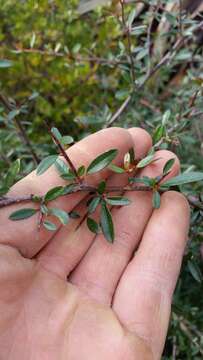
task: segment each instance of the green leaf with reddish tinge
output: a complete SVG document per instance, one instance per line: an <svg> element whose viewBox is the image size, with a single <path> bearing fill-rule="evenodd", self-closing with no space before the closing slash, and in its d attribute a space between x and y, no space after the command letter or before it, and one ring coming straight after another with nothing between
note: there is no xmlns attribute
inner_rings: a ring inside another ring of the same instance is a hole
<svg viewBox="0 0 203 360"><path fill-rule="evenodd" d="M113 223L112 216L105 202L103 200L101 207L100 221L102 230L104 236L107 240L108 242L113 243L114 239L114 227Z"/></svg>
<svg viewBox="0 0 203 360"><path fill-rule="evenodd" d="M12 213L9 217L10 220L16 221L26 219L31 217L36 214L37 210L32 208L24 208L19 210L18 210Z"/></svg>
<svg viewBox="0 0 203 360"><path fill-rule="evenodd" d="M114 149L113 149L111 150L110 150L101 154L91 162L87 169L87 174L92 174L102 170L105 168L114 160L118 153L118 150Z"/></svg>

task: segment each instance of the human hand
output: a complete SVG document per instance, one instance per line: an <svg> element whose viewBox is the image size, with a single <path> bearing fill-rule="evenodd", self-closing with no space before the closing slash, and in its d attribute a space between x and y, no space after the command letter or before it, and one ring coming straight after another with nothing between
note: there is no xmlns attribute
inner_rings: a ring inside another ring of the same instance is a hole
<svg viewBox="0 0 203 360"><path fill-rule="evenodd" d="M59 229L54 235L43 228L36 237L36 217L18 222L8 220L9 214L20 207L16 205L0 210L0 360L131 360L135 359L146 360L156 360L160 359L164 344L169 320L172 296L179 272L187 237L189 218L189 209L186 199L180 194L172 191L162 194L161 208L157 211L152 209L151 193L147 192L132 192L125 194L133 202L128 206L113 210L116 237L113 245L108 243L101 234L96 237L87 229L86 224L79 219L71 221L68 225ZM76 166L83 164L87 165L99 154L111 148L120 149L117 164L121 164L124 155L133 145L137 158L144 157L151 145L151 138L144 130L136 128L128 130L117 128L111 128L99 132L79 142L67 151ZM61 180L54 168L50 168L46 173L39 177L32 173L13 187L11 197L33 193L42 195L50 188L61 184ZM67 211L76 210L84 215L86 201L85 194L77 193L55 200L54 205ZM176 155L162 149L154 155L159 159L142 170L142 175L156 176L160 174L166 161ZM124 185L127 181L127 175L111 175L108 170L101 173L102 177L108 178L108 184ZM180 169L177 157L170 176L176 175ZM90 178L95 184L99 182L99 174Z"/></svg>

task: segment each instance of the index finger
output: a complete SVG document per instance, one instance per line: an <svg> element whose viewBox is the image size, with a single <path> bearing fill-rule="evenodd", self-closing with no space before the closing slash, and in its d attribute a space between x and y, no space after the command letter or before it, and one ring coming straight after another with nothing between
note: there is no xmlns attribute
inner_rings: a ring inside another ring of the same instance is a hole
<svg viewBox="0 0 203 360"><path fill-rule="evenodd" d="M0 210L0 243L15 247L26 257L31 258L53 237L53 233L43 228L40 232L36 238L37 220L37 215L24 220L13 222L8 219L10 214L19 208L34 207L33 203L27 203L8 207ZM91 135L72 146L67 152L69 156L76 168L82 165L86 166L98 155L113 148L118 149L119 152L115 160L115 164L121 164L124 155L133 145L133 141L131 136L127 130L120 128L105 129ZM44 195L50 188L66 184L57 173L53 165L47 172L40 176L37 176L35 171L30 174L25 178L17 183L12 189L8 196L20 196L33 194L40 195ZM54 207L57 207L69 212L82 200L86 194L81 192L76 194L71 194L67 196L59 198L53 202ZM109 170L105 170L89 177L89 181L95 185L102 179L108 178Z"/></svg>

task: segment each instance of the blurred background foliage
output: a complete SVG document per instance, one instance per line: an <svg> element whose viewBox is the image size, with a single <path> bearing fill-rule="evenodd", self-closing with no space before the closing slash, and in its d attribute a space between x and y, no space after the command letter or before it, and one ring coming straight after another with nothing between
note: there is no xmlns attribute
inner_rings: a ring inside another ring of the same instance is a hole
<svg viewBox="0 0 203 360"><path fill-rule="evenodd" d="M126 0L126 4L122 7L119 1L107 1L107 6L95 7L94 11L79 14L77 0L0 0L0 175L0 187L2 187L9 172L17 173L15 160L21 158L21 170L17 179L31 171L42 157L55 151L43 121L56 126L65 134L69 134L77 140L106 126L113 125L125 127L140 126L148 130L152 135L157 148L167 148L177 153L182 162L182 171L203 170L203 101L203 1L186 0L161 1L157 0L141 1ZM174 298L172 318L163 359L202 359L203 351L203 295L200 245L203 233L202 219L203 211L201 207L193 209L190 239L185 258L181 275ZM186 188L186 194L195 198L199 197L202 205L201 190L201 183Z"/></svg>

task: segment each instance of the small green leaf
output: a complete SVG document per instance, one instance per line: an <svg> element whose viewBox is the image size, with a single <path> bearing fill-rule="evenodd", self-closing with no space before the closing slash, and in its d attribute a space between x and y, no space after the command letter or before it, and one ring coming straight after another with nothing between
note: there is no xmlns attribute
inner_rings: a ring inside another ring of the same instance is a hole
<svg viewBox="0 0 203 360"><path fill-rule="evenodd" d="M154 161L154 151L151 151L148 155L137 164L137 168L143 168L145 167Z"/></svg>
<svg viewBox="0 0 203 360"><path fill-rule="evenodd" d="M125 170L124 169L113 164L110 164L109 167L109 169L116 173L120 174L125 173Z"/></svg>
<svg viewBox="0 0 203 360"><path fill-rule="evenodd" d="M203 173L201 172L190 172L188 173L184 173L175 177L174 177L170 179L165 182L164 182L163 186L168 188L169 187L173 186L177 186L194 182L202 181L203 179Z"/></svg>
<svg viewBox="0 0 203 360"><path fill-rule="evenodd" d="M117 155L119 150L113 149L108 151L100 155L91 162L87 169L87 174L92 174L102 170L109 165L112 161Z"/></svg>
<svg viewBox="0 0 203 360"><path fill-rule="evenodd" d="M169 159L164 166L163 171L163 175L165 175L169 173L173 166L175 162L175 158L171 158L173 159Z"/></svg>
<svg viewBox="0 0 203 360"><path fill-rule="evenodd" d="M131 27L137 11L136 8L133 8L129 14L127 21L127 24L125 24L129 27Z"/></svg>
<svg viewBox="0 0 203 360"><path fill-rule="evenodd" d="M47 216L49 212L49 210L46 205L42 204L40 207L40 211L43 212L41 213Z"/></svg>
<svg viewBox="0 0 203 360"><path fill-rule="evenodd" d="M36 173L37 175L41 175L53 165L56 161L58 157L58 155L51 155L47 157L41 161L37 168Z"/></svg>
<svg viewBox="0 0 203 360"><path fill-rule="evenodd" d="M196 281L200 283L202 282L202 278L203 278L202 274L198 266L193 262L189 260L188 263L188 268L191 274Z"/></svg>
<svg viewBox="0 0 203 360"><path fill-rule="evenodd" d="M0 68L6 68L11 67L13 63L12 62L12 61L4 59L1 59L0 62Z"/></svg>
<svg viewBox="0 0 203 360"><path fill-rule="evenodd" d="M154 191L153 194L153 208L155 209L159 209L160 207L161 202L161 198L159 193L158 191Z"/></svg>
<svg viewBox="0 0 203 360"><path fill-rule="evenodd" d="M162 121L162 125L165 126L169 119L171 115L171 111L169 110L167 110L163 115Z"/></svg>
<svg viewBox="0 0 203 360"><path fill-rule="evenodd" d="M101 196L103 194L106 188L106 183L104 180L100 182L97 189L98 192Z"/></svg>
<svg viewBox="0 0 203 360"><path fill-rule="evenodd" d="M64 188L62 186L58 186L56 187L55 187L49 190L46 194L44 198L44 201L47 202L54 200L60 196L62 196L64 192Z"/></svg>
<svg viewBox="0 0 203 360"><path fill-rule="evenodd" d="M44 226L47 230L52 231L56 231L57 230L57 226L53 223L51 221L45 220L43 223Z"/></svg>
<svg viewBox="0 0 203 360"><path fill-rule="evenodd" d="M56 127L52 127L51 132L59 142L61 142L62 136L60 132Z"/></svg>
<svg viewBox="0 0 203 360"><path fill-rule="evenodd" d="M74 141L73 137L69 136L63 136L61 140L61 143L64 145L69 145L73 143L74 143Z"/></svg>
<svg viewBox="0 0 203 360"><path fill-rule="evenodd" d="M91 200L88 205L88 210L89 214L93 213L96 209L100 202L101 198L99 197L95 197L92 199Z"/></svg>
<svg viewBox="0 0 203 360"><path fill-rule="evenodd" d="M124 197L115 196L113 197L108 197L105 199L108 204L114 206L125 206L130 204L131 202L130 200Z"/></svg>
<svg viewBox="0 0 203 360"><path fill-rule="evenodd" d="M114 239L114 227L112 217L110 212L105 202L102 202L101 211L101 217L100 219L102 231L104 236L109 242L113 243Z"/></svg>
<svg viewBox="0 0 203 360"><path fill-rule="evenodd" d="M90 231L94 233L94 234L98 234L100 232L100 228L96 221L93 219L89 217L87 219L87 225Z"/></svg>
<svg viewBox="0 0 203 360"><path fill-rule="evenodd" d="M79 167L77 171L77 175L80 177L81 177L85 174L85 170L86 170L84 165L83 165Z"/></svg>
<svg viewBox="0 0 203 360"><path fill-rule="evenodd" d="M166 131L165 132L165 127L163 125L159 125L156 129L153 135L153 143L155 144L164 136Z"/></svg>
<svg viewBox="0 0 203 360"><path fill-rule="evenodd" d="M51 214L57 217L63 225L67 225L69 221L69 217L68 213L63 210L57 208L54 208L50 209L50 214Z"/></svg>
<svg viewBox="0 0 203 360"><path fill-rule="evenodd" d="M67 165L62 159L58 158L55 163L55 166L60 175L63 175L69 172L69 167Z"/></svg>
<svg viewBox="0 0 203 360"><path fill-rule="evenodd" d="M34 215L37 211L36 209L30 208L23 208L25 209L21 209L14 212L9 216L9 219L15 221L21 220L29 218Z"/></svg>

